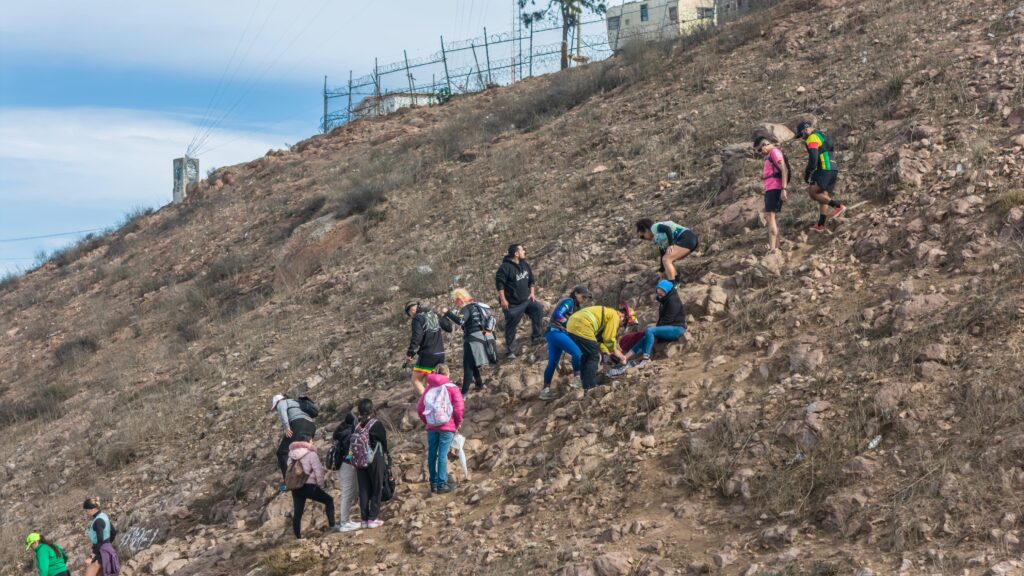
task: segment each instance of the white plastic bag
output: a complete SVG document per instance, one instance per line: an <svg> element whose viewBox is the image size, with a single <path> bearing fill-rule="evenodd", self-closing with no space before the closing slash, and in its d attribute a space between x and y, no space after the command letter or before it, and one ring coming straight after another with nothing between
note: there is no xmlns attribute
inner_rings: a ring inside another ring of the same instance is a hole
<svg viewBox="0 0 1024 576"><path fill-rule="evenodd" d="M466 439L461 433L456 433L449 450L455 450L457 454L460 466L464 475L464 479L469 480L469 476L467 460L464 449Z"/></svg>

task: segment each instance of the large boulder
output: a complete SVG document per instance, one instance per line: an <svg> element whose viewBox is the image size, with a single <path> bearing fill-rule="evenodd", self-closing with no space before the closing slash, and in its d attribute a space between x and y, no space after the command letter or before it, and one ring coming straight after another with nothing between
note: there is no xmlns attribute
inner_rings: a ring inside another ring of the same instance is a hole
<svg viewBox="0 0 1024 576"><path fill-rule="evenodd" d="M361 228L356 221L358 217L351 217L344 220L338 220L331 214L298 226L292 233L287 242L277 251L274 278L274 292L297 287L312 274L319 270L328 257L336 253L340 248L353 242L361 233Z"/></svg>
<svg viewBox="0 0 1024 576"><path fill-rule="evenodd" d="M769 123L765 122L758 125L754 130L752 136L752 140L763 137L777 143L783 143L793 140L795 136L793 129L783 124Z"/></svg>

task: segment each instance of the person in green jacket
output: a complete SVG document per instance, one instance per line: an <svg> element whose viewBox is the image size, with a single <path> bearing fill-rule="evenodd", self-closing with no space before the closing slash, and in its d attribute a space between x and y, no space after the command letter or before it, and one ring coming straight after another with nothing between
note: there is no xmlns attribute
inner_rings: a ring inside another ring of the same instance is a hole
<svg viewBox="0 0 1024 576"><path fill-rule="evenodd" d="M34 550L38 572L40 576L70 576L66 563L66 555L60 546L47 540L44 536L37 532L33 532L26 537L26 550Z"/></svg>

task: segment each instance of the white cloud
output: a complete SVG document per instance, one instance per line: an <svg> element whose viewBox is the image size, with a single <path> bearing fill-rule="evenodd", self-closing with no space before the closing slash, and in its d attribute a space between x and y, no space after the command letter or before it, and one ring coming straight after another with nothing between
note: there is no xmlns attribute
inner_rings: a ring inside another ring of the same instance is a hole
<svg viewBox="0 0 1024 576"><path fill-rule="evenodd" d="M0 164L17 169L7 173L0 187L0 196L27 195L41 202L76 202L107 204L159 206L171 199L172 159L183 154L182 144L189 141L197 128L176 115L132 110L95 108L7 108L0 110ZM287 140L294 143L296 133L225 130L216 132L209 143L216 148L201 157L203 169L246 161L264 154L269 148L282 148Z"/></svg>

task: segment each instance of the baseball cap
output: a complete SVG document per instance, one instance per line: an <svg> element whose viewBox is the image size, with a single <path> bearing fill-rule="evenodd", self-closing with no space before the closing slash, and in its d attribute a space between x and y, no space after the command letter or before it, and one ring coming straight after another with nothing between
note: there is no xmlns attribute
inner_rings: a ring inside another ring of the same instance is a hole
<svg viewBox="0 0 1024 576"><path fill-rule="evenodd" d="M812 127L812 123L808 121L803 121L798 124L796 132L796 137L800 138L803 132L806 128Z"/></svg>
<svg viewBox="0 0 1024 576"><path fill-rule="evenodd" d="M674 286L672 282L667 280L660 280L656 285L656 289L661 289L667 294L672 290Z"/></svg>
<svg viewBox="0 0 1024 576"><path fill-rule="evenodd" d="M284 399L284 395L278 394L273 396L270 411L273 411L276 407L279 402Z"/></svg>
<svg viewBox="0 0 1024 576"><path fill-rule="evenodd" d="M31 549L32 544L39 542L41 538L41 534L34 532L29 534L26 538L26 550Z"/></svg>
<svg viewBox="0 0 1024 576"><path fill-rule="evenodd" d="M588 298L591 297L590 291L585 285L579 285L573 288L572 293L576 293Z"/></svg>

